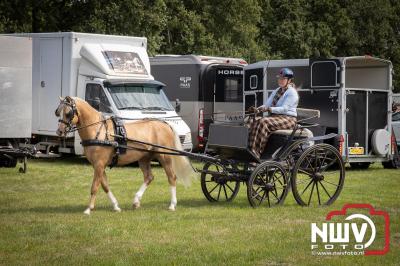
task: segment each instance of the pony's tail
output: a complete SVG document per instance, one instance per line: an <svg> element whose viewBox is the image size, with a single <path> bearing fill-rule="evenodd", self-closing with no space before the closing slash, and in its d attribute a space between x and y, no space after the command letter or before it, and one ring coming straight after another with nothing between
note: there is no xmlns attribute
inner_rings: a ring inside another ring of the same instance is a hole
<svg viewBox="0 0 400 266"><path fill-rule="evenodd" d="M192 178L194 178L194 171L190 163L189 159L185 156L181 156L171 155L172 159L172 167L178 181L184 183L182 184L186 187L190 186L192 182ZM183 150L182 146L177 133L172 129L174 134L175 140L175 148L179 150Z"/></svg>

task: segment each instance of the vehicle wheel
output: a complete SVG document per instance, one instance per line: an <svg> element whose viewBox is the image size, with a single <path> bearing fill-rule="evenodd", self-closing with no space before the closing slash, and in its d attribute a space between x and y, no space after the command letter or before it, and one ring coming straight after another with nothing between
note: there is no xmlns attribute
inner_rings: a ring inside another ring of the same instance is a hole
<svg viewBox="0 0 400 266"><path fill-rule="evenodd" d="M248 181L247 186L247 196L249 202L252 207L257 207L264 203L266 206L270 207L283 204L289 190L288 179L286 172L280 163L272 161L265 161L256 167L252 173Z"/></svg>
<svg viewBox="0 0 400 266"><path fill-rule="evenodd" d="M382 162L383 167L386 169L400 169L400 159L398 158L396 158L386 162Z"/></svg>
<svg viewBox="0 0 400 266"><path fill-rule="evenodd" d="M371 163L369 162L354 162L350 163L350 165L352 169L363 170L368 169Z"/></svg>
<svg viewBox="0 0 400 266"><path fill-rule="evenodd" d="M212 163L206 163L203 168L201 175L201 186L203 193L207 199L211 202L226 201L231 201L235 198L239 191L240 187L240 182L229 178L229 175L224 168L220 165Z"/></svg>
<svg viewBox="0 0 400 266"><path fill-rule="evenodd" d="M386 169L400 169L400 159L399 150L397 146L395 146L395 150L393 159L389 161L385 162L382 162L383 167Z"/></svg>
<svg viewBox="0 0 400 266"><path fill-rule="evenodd" d="M1 157L0 158L0 167L13 168L17 165L17 159L12 157L10 158L3 156Z"/></svg>
<svg viewBox="0 0 400 266"><path fill-rule="evenodd" d="M328 144L316 144L305 151L300 157L294 166L291 181L292 189L294 197L298 204L302 206L319 205L330 205L337 199L343 187L345 176L345 169L343 161L337 149ZM336 169L331 166L337 165L340 166Z"/></svg>

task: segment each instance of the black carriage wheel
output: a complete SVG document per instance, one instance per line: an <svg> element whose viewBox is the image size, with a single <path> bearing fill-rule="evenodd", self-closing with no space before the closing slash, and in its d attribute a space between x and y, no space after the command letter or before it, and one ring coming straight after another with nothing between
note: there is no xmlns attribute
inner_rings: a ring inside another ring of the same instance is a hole
<svg viewBox="0 0 400 266"><path fill-rule="evenodd" d="M263 204L268 207L274 207L272 206L283 204L288 192L289 188L287 174L282 165L276 162L272 161L265 161L256 167L252 173L248 181L247 186L247 195L249 203L253 207L257 207Z"/></svg>
<svg viewBox="0 0 400 266"><path fill-rule="evenodd" d="M330 205L337 199L343 187L345 176L345 168L341 157L336 148L327 144L317 144L307 149L300 157L297 161L294 167L291 180L292 189L294 197L298 204L303 206L318 205ZM338 167L331 167L335 165Z"/></svg>
<svg viewBox="0 0 400 266"><path fill-rule="evenodd" d="M210 163L206 163L203 168L201 175L201 186L203 193L207 199L211 202L224 201L231 201L235 198L239 191L240 187L240 182L236 181L228 180L228 176L222 166L216 164Z"/></svg>

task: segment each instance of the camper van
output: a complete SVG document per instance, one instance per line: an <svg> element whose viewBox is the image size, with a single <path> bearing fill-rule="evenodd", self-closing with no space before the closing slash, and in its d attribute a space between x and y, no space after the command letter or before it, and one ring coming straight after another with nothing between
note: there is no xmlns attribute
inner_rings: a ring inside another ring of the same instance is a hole
<svg viewBox="0 0 400 266"><path fill-rule="evenodd" d="M267 60L249 65L244 68L244 100L243 109L247 111L248 107L262 105L269 95L277 86L276 76L281 68L288 67L294 71L295 76L294 80L300 97L299 107L321 110L321 117L307 122L320 124L319 128L313 128L314 135L337 133L337 138L331 143L337 147L345 161L355 168L367 168L373 162L382 162L385 167L392 167L397 158L397 148L392 130L392 75L393 69L391 61L367 56L356 56L327 59L302 59L280 60Z"/></svg>
<svg viewBox="0 0 400 266"><path fill-rule="evenodd" d="M238 121L243 120L242 111L243 66L247 65L245 60L238 58L232 58L190 55L161 55L150 58L152 73L156 79L166 84L166 93L168 97L172 102L178 114L186 121L190 128L192 133L192 139L195 150L203 150L207 141L209 124L212 122L216 123L221 122Z"/></svg>
<svg viewBox="0 0 400 266"><path fill-rule="evenodd" d="M164 120L172 126L179 136L184 150L191 150L192 146L190 130L188 126L176 113L164 92L164 84L155 80L151 74L149 58L147 52L147 39L142 37L115 36L69 32L60 33L37 33L5 35L0 36L1 64L9 70L0 72L2 110L1 117L8 116L10 109L12 114L9 118L14 120L6 134L2 131L0 138L18 140L20 146L28 146L33 145L40 151L42 156L58 155L64 153L83 154L83 148L80 143L79 134L71 134L64 140L56 136L58 120L54 112L59 103L59 96L75 96L84 99L95 108L106 116L117 116L127 120L133 120L145 118L155 118ZM26 65L32 68L29 75L21 75L17 67L22 68ZM2 128L10 121L2 118L0 124ZM24 130L24 135L19 134L21 130L19 124ZM23 46L17 44L21 40L25 42ZM24 57L25 54L32 54L32 57Z"/></svg>

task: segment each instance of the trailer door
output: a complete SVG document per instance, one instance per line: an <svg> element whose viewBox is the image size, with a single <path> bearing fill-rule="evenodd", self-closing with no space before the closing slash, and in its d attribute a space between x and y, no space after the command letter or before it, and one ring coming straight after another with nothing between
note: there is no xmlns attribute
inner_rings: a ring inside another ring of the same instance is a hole
<svg viewBox="0 0 400 266"><path fill-rule="evenodd" d="M54 114L54 111L59 103L59 96L61 96L62 84L62 38L40 38L40 58L39 65L40 63L39 71L40 71L38 83L33 87L37 90L34 92L37 96L37 100L33 103L36 105L36 111L38 122L38 129L41 134L48 134L53 135L57 128L57 119Z"/></svg>
<svg viewBox="0 0 400 266"><path fill-rule="evenodd" d="M235 122L243 120L242 108L243 102L243 71L242 67L234 67L218 66L214 68L215 72L214 95L214 106L213 110L215 122Z"/></svg>

